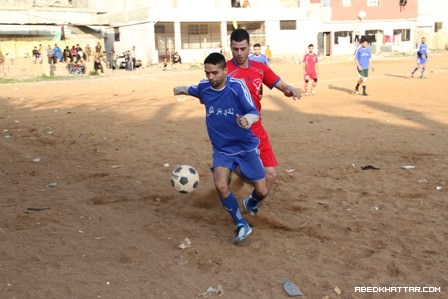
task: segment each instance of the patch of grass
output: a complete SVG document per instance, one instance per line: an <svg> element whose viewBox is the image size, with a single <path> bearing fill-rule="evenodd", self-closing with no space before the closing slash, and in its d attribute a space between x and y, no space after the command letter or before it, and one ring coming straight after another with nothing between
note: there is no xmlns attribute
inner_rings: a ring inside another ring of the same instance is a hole
<svg viewBox="0 0 448 299"><path fill-rule="evenodd" d="M76 80L83 79L87 79L93 77L98 77L99 74L98 74L93 71L91 72L90 72L88 76L69 75L61 76L49 76L45 74L40 75L40 76L25 78L20 79L18 78L0 78L0 84L22 83L29 82L36 82L55 81Z"/></svg>

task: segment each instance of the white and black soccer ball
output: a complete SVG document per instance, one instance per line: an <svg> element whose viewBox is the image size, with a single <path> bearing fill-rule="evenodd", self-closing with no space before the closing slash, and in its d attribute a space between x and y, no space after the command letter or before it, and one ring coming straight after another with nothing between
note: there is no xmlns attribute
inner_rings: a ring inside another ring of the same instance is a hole
<svg viewBox="0 0 448 299"><path fill-rule="evenodd" d="M195 190L199 183L199 175L196 169L189 165L179 165L172 171L171 178L171 183L175 190L181 193L189 193Z"/></svg>

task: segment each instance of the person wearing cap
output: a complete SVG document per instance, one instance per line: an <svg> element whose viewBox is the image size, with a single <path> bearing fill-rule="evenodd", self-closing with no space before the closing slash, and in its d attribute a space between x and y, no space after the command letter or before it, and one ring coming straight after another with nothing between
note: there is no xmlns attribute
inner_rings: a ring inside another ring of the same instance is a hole
<svg viewBox="0 0 448 299"><path fill-rule="evenodd" d="M355 53L355 61L359 77L356 84L354 94L359 94L359 88L362 84L362 95L367 97L366 89L366 85L369 72L369 69L374 70L371 60L372 56L371 51L367 37L363 36L360 41L360 45L357 49Z"/></svg>

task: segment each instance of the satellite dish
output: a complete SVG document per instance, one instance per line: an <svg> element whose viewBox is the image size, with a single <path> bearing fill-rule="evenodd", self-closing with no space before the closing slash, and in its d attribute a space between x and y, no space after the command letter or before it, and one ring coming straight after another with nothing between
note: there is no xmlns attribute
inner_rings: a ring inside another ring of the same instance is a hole
<svg viewBox="0 0 448 299"><path fill-rule="evenodd" d="M362 10L358 13L358 17L361 21L366 18L367 13L363 10Z"/></svg>

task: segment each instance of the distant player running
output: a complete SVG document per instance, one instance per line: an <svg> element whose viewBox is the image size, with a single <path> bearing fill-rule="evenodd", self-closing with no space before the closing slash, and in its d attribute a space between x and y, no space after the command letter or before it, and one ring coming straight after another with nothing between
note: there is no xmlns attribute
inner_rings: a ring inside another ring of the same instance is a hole
<svg viewBox="0 0 448 299"><path fill-rule="evenodd" d="M423 38L422 36L420 45L418 46L417 55L417 64L413 71L411 73L411 78L413 78L417 70L421 67L421 71L420 78L423 78L426 70L426 65L428 57L428 47L426 43L425 42L426 40L424 36Z"/></svg>
<svg viewBox="0 0 448 299"><path fill-rule="evenodd" d="M313 52L314 46L315 45L311 44L309 45L308 46L308 53L304 56L303 60L304 72L304 82L305 80L304 89L305 95L314 94L314 90L316 87L318 79L317 74L317 68L318 58L317 54ZM308 89L309 81L312 80L313 82L309 91L308 93Z"/></svg>
<svg viewBox="0 0 448 299"><path fill-rule="evenodd" d="M359 87L362 83L362 88L363 90L362 95L367 97L366 89L366 85L370 68L374 71L371 61L371 56L372 58L371 52L367 38L363 36L360 41L361 46L356 49L355 56L355 61L359 77L355 89L354 94L359 94Z"/></svg>

